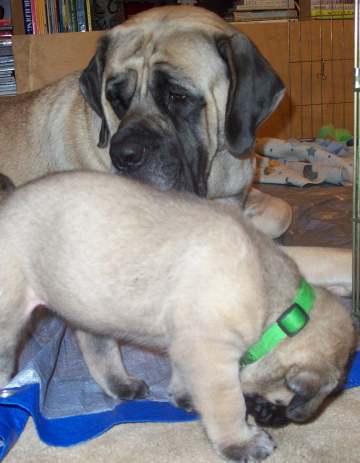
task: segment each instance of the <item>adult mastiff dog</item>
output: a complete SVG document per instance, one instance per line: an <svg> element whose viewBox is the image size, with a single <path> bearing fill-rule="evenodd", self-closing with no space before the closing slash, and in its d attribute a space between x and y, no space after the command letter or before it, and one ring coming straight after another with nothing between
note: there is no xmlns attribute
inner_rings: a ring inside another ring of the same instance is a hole
<svg viewBox="0 0 360 463"><path fill-rule="evenodd" d="M250 41L242 34L211 12L195 7L176 6L151 9L112 29L100 40L96 54L82 73L75 73L41 90L0 101L0 171L8 176L18 185L50 172L65 170L87 169L118 172L143 181L163 190L172 189L187 190L209 198L227 198L234 212L242 206L256 226L273 237L283 233L291 219L291 210L285 202L262 194L250 188L253 174L252 148L257 126L276 108L284 93L284 87L270 66ZM351 251L295 247L285 249L294 258L309 281L345 292L351 289Z"/></svg>

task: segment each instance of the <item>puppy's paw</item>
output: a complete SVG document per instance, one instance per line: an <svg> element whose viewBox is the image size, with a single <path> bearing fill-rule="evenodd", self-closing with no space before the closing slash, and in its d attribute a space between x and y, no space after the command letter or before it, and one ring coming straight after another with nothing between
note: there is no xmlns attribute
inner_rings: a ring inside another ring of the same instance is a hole
<svg viewBox="0 0 360 463"><path fill-rule="evenodd" d="M251 415L255 418L256 423L263 426L269 426L278 427L283 426L289 423L289 420L286 416L286 407L283 405L271 403L262 397L258 395L254 394L255 395L246 395L245 398L247 413Z"/></svg>
<svg viewBox="0 0 360 463"><path fill-rule="evenodd" d="M271 455L276 448L276 444L270 435L263 430L259 429L258 430L248 443L238 445L236 444L229 445L221 449L221 455L229 460L241 463L256 462L260 461Z"/></svg>
<svg viewBox="0 0 360 463"><path fill-rule="evenodd" d="M172 401L176 406L185 410L188 412L191 412L195 410L192 400L191 396L189 394L185 393L186 394L178 395L171 395L171 399Z"/></svg>
<svg viewBox="0 0 360 463"><path fill-rule="evenodd" d="M119 382L118 378L112 377L108 382L108 386L113 396L119 399L124 400L143 399L148 395L149 389L147 385L144 381L134 378L130 378L125 382Z"/></svg>

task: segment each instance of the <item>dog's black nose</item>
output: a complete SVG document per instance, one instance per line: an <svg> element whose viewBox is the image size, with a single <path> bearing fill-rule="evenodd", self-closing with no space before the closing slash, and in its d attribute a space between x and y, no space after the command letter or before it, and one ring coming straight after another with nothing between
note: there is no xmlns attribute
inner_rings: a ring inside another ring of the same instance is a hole
<svg viewBox="0 0 360 463"><path fill-rule="evenodd" d="M145 160L145 148L141 141L129 137L121 140L112 142L110 148L110 156L113 164L116 169L120 171L125 171L127 172L139 168Z"/></svg>
<svg viewBox="0 0 360 463"><path fill-rule="evenodd" d="M110 156L113 163L116 168L120 170L130 170L138 168L145 160L145 147L139 143L131 140L127 141L125 140L119 145L112 145L110 149Z"/></svg>

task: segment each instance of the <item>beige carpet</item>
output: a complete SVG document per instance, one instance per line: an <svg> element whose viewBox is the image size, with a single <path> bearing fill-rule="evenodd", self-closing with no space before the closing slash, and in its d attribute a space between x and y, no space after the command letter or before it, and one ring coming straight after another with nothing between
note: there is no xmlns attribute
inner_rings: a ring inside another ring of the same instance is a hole
<svg viewBox="0 0 360 463"><path fill-rule="evenodd" d="M48 447L39 440L30 420L26 429L18 442L5 459L5 463L138 463L219 463L224 461L214 453L198 422L163 424L134 424L117 426L98 438L83 444L69 448ZM320 417L313 422L305 425L291 425L271 432L279 447L272 456L265 461L269 463L360 463L360 387L345 392L326 408Z"/></svg>

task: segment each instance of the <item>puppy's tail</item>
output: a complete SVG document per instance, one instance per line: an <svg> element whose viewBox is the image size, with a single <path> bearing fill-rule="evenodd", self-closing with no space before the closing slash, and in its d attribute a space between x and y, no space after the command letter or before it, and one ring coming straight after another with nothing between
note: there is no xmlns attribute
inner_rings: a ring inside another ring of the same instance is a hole
<svg viewBox="0 0 360 463"><path fill-rule="evenodd" d="M9 194L15 190L15 185L10 178L5 175L0 173L0 201L2 200Z"/></svg>

